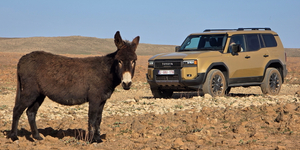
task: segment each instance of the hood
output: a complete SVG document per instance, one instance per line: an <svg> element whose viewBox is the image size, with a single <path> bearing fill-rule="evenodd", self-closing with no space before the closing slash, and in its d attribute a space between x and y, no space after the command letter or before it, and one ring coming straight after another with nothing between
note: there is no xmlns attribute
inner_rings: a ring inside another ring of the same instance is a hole
<svg viewBox="0 0 300 150"><path fill-rule="evenodd" d="M221 55L222 54L218 51L194 51L190 52L180 52L168 53L164 53L155 55L148 60L159 59L195 59L203 57L216 57Z"/></svg>

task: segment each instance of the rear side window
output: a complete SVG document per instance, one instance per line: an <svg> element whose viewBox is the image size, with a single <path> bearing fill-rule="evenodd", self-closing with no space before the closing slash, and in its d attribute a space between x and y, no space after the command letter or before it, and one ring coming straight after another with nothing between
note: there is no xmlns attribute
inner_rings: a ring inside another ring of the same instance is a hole
<svg viewBox="0 0 300 150"><path fill-rule="evenodd" d="M263 39L266 47L276 47L277 45L277 43L274 37L274 35L270 34L262 34Z"/></svg>
<svg viewBox="0 0 300 150"><path fill-rule="evenodd" d="M260 44L259 39L257 34L246 34L245 36L247 48L247 51L255 51L260 49Z"/></svg>

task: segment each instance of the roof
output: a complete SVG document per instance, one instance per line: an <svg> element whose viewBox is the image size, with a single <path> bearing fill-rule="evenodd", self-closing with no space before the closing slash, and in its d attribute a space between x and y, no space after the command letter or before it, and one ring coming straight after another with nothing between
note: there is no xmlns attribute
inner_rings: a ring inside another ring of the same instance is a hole
<svg viewBox="0 0 300 150"><path fill-rule="evenodd" d="M237 34L244 34L259 33L263 33L278 34L270 29L272 28L239 28L237 29L206 29L201 33L193 33L190 35L195 35L212 34L230 34L228 35Z"/></svg>

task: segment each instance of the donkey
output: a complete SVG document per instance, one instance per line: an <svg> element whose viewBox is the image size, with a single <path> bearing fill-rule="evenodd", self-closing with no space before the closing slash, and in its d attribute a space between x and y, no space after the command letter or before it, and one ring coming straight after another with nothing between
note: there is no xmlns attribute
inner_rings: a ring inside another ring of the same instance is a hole
<svg viewBox="0 0 300 150"><path fill-rule="evenodd" d="M26 108L27 108L26 112L32 133L33 138L40 140L44 139L39 134L35 120L38 109L44 101L45 96L58 103L65 105L79 105L89 101L88 120L88 132L87 139L91 142L102 142L100 135L100 127L103 109L107 99L111 96L116 86L122 84L123 89L129 90L132 83L137 57L135 52L139 43L140 36L135 37L131 42L122 40L120 33L117 31L114 36L114 40L117 50L114 52L101 57L73 58L57 55L41 51L35 51L21 57L17 66L17 89L14 109L13 110L13 119L10 137L13 141L18 140L17 133L17 128L20 117Z"/></svg>

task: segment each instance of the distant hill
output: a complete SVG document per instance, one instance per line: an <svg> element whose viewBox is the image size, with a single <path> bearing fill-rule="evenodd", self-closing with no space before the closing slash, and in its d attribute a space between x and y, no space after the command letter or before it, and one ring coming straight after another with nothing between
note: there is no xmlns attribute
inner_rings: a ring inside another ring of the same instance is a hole
<svg viewBox="0 0 300 150"><path fill-rule="evenodd" d="M22 52L27 53L32 51L41 50L58 54L85 54L100 55L104 55L108 53L114 52L116 49L113 39L102 39L93 37L73 36L69 36L65 37L41 37L19 38L0 38L0 52ZM154 55L160 53L166 53L175 51L175 45L162 45L148 44L140 43L137 50L137 55ZM290 57L300 57L300 48L286 48L287 56Z"/></svg>
<svg viewBox="0 0 300 150"><path fill-rule="evenodd" d="M41 50L58 54L89 54L102 55L116 51L116 47L113 39L102 39L93 37L71 36L67 37L41 37L19 38L0 38L0 52L22 52L27 53L32 51ZM140 43L137 50L137 55L152 55L160 53L171 52L175 51L175 46L169 45L162 45L146 44Z"/></svg>

